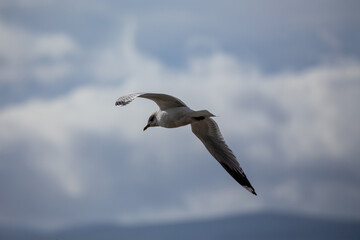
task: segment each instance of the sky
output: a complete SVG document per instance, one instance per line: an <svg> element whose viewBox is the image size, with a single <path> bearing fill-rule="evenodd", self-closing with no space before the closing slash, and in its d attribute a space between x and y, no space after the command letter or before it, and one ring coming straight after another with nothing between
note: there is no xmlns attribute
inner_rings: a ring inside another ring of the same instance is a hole
<svg viewBox="0 0 360 240"><path fill-rule="evenodd" d="M360 1L321 0L303 1L206 1L136 1L2 0L0 7L0 224L54 228L100 222L113 222L123 224L143 224L207 218L260 211L288 211L334 218L360 218L360 109L357 105L360 98L360 22ZM151 128L143 133L148 117L159 107L147 99L138 99L125 107L114 107L117 97L134 92L156 92L170 94L179 98L194 110L206 109L213 113L227 143L234 152L259 196L252 195L234 181L211 156L187 126L176 129Z"/></svg>

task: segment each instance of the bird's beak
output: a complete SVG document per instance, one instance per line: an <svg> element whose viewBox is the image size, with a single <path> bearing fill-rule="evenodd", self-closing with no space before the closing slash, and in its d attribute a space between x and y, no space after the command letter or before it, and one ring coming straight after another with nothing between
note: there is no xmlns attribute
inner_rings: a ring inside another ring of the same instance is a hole
<svg viewBox="0 0 360 240"><path fill-rule="evenodd" d="M143 129L144 132L150 125L148 123Z"/></svg>

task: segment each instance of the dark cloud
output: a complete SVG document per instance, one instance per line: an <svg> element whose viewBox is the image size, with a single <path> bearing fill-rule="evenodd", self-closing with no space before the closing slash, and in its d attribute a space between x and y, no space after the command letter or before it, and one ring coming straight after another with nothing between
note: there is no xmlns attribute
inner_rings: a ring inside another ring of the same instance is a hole
<svg viewBox="0 0 360 240"><path fill-rule="evenodd" d="M282 1L257 3L251 2L208 2L206 6L198 1L172 3L161 1L137 3L111 2L83 2L71 3L71 12L67 1L45 4L41 1L25 6L23 2L11 1L0 4L0 31L9 39L9 46L0 46L0 68L14 70L7 73L18 81L2 80L0 94L0 220L5 223L34 225L47 227L96 221L119 221L138 222L200 217L259 209L279 209L359 217L358 144L360 134L357 125L360 116L355 104L360 96L358 35L354 33L360 21L356 9L358 2L316 1L311 4ZM150 129L144 133L139 133L148 116L157 107L152 103L141 103L122 109L114 108L114 102L120 93L147 90L169 92L183 98L192 106L205 106L221 116L216 118L227 142L236 155L259 196L255 200L226 173L187 127L180 129ZM45 63L71 66L71 71L59 78L56 71L48 73L55 81L40 80L34 69ZM60 35L62 40L52 41L51 47L39 48L41 53L14 51L20 58L13 60L12 50L24 49L21 41L37 43ZM26 37L17 43L18 36ZM65 57L52 57L55 53Z"/></svg>

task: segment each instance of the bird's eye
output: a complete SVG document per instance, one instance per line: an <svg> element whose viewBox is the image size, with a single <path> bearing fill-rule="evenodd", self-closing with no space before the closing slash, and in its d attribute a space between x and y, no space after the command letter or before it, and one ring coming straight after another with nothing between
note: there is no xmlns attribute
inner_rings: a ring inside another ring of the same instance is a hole
<svg viewBox="0 0 360 240"><path fill-rule="evenodd" d="M153 115L149 118L149 122L152 122L154 120L155 116Z"/></svg>

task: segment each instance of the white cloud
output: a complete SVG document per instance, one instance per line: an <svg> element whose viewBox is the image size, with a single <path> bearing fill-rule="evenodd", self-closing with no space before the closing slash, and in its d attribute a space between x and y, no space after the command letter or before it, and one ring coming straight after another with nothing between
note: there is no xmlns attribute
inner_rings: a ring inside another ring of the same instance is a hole
<svg viewBox="0 0 360 240"><path fill-rule="evenodd" d="M155 80L160 71L163 70L159 62L143 55L139 52L135 45L135 39L136 25L133 23L126 25L122 33L119 38L115 40L113 45L99 51L95 55L95 61L92 62L93 66L93 71L95 75L101 81L114 81L118 82L125 78L127 83L131 84L132 80L143 82L146 82L143 80L152 77L147 81L151 84L156 84L157 80Z"/></svg>
<svg viewBox="0 0 360 240"><path fill-rule="evenodd" d="M61 58L74 54L77 50L78 52L78 48L72 39L69 38L69 36L63 34L55 33L57 34L43 35L38 36L36 40L32 49L32 53L36 58L47 57L55 59Z"/></svg>
<svg viewBox="0 0 360 240"><path fill-rule="evenodd" d="M9 25L0 20L0 32L1 36L0 43L0 57L1 61L0 68L0 81L5 82L9 82L16 81L20 82L32 79L46 83L48 82L61 80L72 72L72 65L69 57L73 57L79 54L80 49L74 41L67 35L63 33L43 34L34 32L30 32L15 25Z"/></svg>

